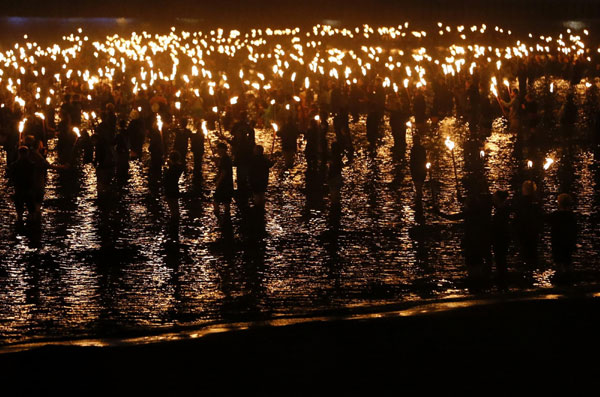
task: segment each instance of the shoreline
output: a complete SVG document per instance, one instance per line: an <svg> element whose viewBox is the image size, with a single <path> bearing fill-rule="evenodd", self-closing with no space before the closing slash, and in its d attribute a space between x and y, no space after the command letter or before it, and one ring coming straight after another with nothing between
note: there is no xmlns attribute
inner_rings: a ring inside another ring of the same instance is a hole
<svg viewBox="0 0 600 397"><path fill-rule="evenodd" d="M47 346L23 352L0 355L0 367L8 387L17 386L22 391L81 390L76 384L81 382L96 391L164 391L170 394L196 391L219 390L218 395L304 395L372 393L379 391L408 391L443 390L447 393L468 390L490 393L519 390L545 391L566 390L572 392L599 386L597 371L600 366L594 358L600 351L598 342L600 299L594 298L534 299L478 305L404 316L305 323L276 327L260 327L208 334L201 338L140 345L103 347Z"/></svg>
<svg viewBox="0 0 600 397"><path fill-rule="evenodd" d="M467 295L453 295L442 298L379 304L351 305L342 308L327 310L318 310L312 313L305 313L286 315L276 317L233 322L211 321L201 324L194 324L125 332L120 336L92 337L75 337L64 339L43 338L20 342L0 344L0 359L5 355L30 351L46 347L83 348L91 347L112 348L153 345L164 343L192 341L214 334L225 334L248 330L261 330L301 325L333 323L343 321L367 321L381 319L396 319L406 317L429 316L441 313L450 313L456 310L525 302L578 299L600 299L600 286L590 285L576 288L554 288L523 290L510 292Z"/></svg>

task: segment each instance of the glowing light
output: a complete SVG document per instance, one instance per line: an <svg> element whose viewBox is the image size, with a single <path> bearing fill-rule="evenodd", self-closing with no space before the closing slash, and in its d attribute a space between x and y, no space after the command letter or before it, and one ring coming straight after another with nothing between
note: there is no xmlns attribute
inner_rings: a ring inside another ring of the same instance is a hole
<svg viewBox="0 0 600 397"><path fill-rule="evenodd" d="M492 84L490 88L491 91L495 97L498 97L498 93L495 86Z"/></svg>
<svg viewBox="0 0 600 397"><path fill-rule="evenodd" d="M25 124L27 120L27 118L24 118L24 119L20 121L18 125L18 129L19 133L23 133Z"/></svg>
<svg viewBox="0 0 600 397"><path fill-rule="evenodd" d="M545 162L543 166L544 170L548 170L550 167L554 162L554 160L553 159L548 157L548 158L545 159Z"/></svg>
<svg viewBox="0 0 600 397"><path fill-rule="evenodd" d="M275 123L271 123L273 129L276 133L279 129L279 126Z"/></svg>
<svg viewBox="0 0 600 397"><path fill-rule="evenodd" d="M454 149L455 145L455 143L449 138L451 137L446 137L445 144L447 148L451 151Z"/></svg>

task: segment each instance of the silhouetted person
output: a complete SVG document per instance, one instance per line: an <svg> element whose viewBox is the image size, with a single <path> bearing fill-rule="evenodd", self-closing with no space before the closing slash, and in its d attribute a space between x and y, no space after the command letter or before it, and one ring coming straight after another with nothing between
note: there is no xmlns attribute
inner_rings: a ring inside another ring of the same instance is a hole
<svg viewBox="0 0 600 397"><path fill-rule="evenodd" d="M19 146L19 132L17 127L21 114L20 107L16 102L12 109L7 106L0 108L0 126L2 127L0 131L0 142L6 152L6 164L7 166L16 160Z"/></svg>
<svg viewBox="0 0 600 397"><path fill-rule="evenodd" d="M560 111L560 121L564 137L567 138L571 136L573 127L576 121L578 112L577 107L575 103L575 98L573 93L569 93Z"/></svg>
<svg viewBox="0 0 600 397"><path fill-rule="evenodd" d="M412 103L413 107L413 112L417 129L421 132L425 126L426 120L426 103L425 98L421 89L417 89Z"/></svg>
<svg viewBox="0 0 600 397"><path fill-rule="evenodd" d="M41 222L41 208L43 203L47 178L47 169L66 169L67 166L51 164L42 155L39 150L41 146L39 141L32 136L25 136L24 143L27 148L27 158L29 163L22 162L21 167L25 168L33 165L33 172L29 175L30 170L21 170L27 175L26 178L33 176L30 191L27 195L27 199L31 200L28 205L32 206L32 211L29 211L29 217L32 222ZM26 186L20 186L25 188Z"/></svg>
<svg viewBox="0 0 600 397"><path fill-rule="evenodd" d="M522 184L522 192L521 196L516 202L514 207L515 215L514 223L516 231L517 242L519 243L520 251L525 264L531 267L537 265L538 257L537 253L540 233L541 233L543 224L543 214L542 209L536 198L537 188L536 184L532 181L528 180Z"/></svg>
<svg viewBox="0 0 600 397"><path fill-rule="evenodd" d="M247 117L247 112L243 111L240 115L240 119L233 125L231 131L232 139L230 140L233 158L233 162L236 167L237 197L238 202L246 206L249 194L249 183L248 179L250 163L253 153L255 142L255 132Z"/></svg>
<svg viewBox="0 0 600 397"><path fill-rule="evenodd" d="M136 159L141 157L143 145L145 140L145 134L144 123L140 116L139 112L135 109L130 112L130 119L129 123L127 127L127 134L129 138L131 147L131 158Z"/></svg>
<svg viewBox="0 0 600 397"><path fill-rule="evenodd" d="M270 169L274 163L264 155L264 150L262 146L256 145L254 148L254 153L250 162L249 179L253 202L255 207L260 211L264 211L265 201L265 194L268 184Z"/></svg>
<svg viewBox="0 0 600 397"><path fill-rule="evenodd" d="M479 194L472 192L465 201L463 211L457 214L446 215L442 213L438 213L445 218L455 220L464 219L464 237L462 242L462 246L466 264L470 276L476 279L483 277L485 269L484 265L489 265L491 250L491 237L490 233L491 223L491 201L488 194Z"/></svg>
<svg viewBox="0 0 600 397"><path fill-rule="evenodd" d="M299 132L291 115L290 115L284 125L281 129L277 134L281 137L281 144L284 160L285 168L291 168L294 163L294 158L296 153L297 147L297 139Z"/></svg>
<svg viewBox="0 0 600 397"><path fill-rule="evenodd" d="M343 166L342 157L343 153L341 147L338 142L332 142L327 177L327 182L329 189L330 204L335 207L339 206L340 200L340 193L343 181L342 180L342 170Z"/></svg>
<svg viewBox="0 0 600 397"><path fill-rule="evenodd" d="M562 272L570 270L570 266L572 261L572 255L576 248L577 234L577 224L576 217L572 209L572 200L570 195L564 193L559 195L557 200L558 204L558 210L551 213L548 217L548 221L551 227L551 233L552 255L558 271Z"/></svg>
<svg viewBox="0 0 600 397"><path fill-rule="evenodd" d="M130 149L130 141L125 119L119 122L119 129L115 138L115 148L116 154L117 172L118 178L126 178L128 174L129 169Z"/></svg>
<svg viewBox="0 0 600 397"><path fill-rule="evenodd" d="M493 198L494 211L492 217L492 223L491 227L492 235L492 245L497 274L501 277L504 276L507 270L507 257L510 239L510 209L507 203L508 193L505 191L498 191L494 193Z"/></svg>
<svg viewBox="0 0 600 397"><path fill-rule="evenodd" d="M81 136L78 140L78 144L81 148L83 155L82 160L84 164L88 164L93 162L94 156L94 144L91 136L88 130L86 129L81 131Z"/></svg>
<svg viewBox="0 0 600 397"><path fill-rule="evenodd" d="M154 125L150 130L149 134L150 170L156 172L161 169L162 165L164 161L164 150L161 131Z"/></svg>
<svg viewBox="0 0 600 397"><path fill-rule="evenodd" d="M319 120L313 118L309 121L309 125L308 129L305 133L306 144L305 147L305 156L308 169L316 169L321 158L321 154L322 150L321 145L320 132L321 126Z"/></svg>
<svg viewBox="0 0 600 397"><path fill-rule="evenodd" d="M199 130L195 133L191 134L190 139L190 146L193 157L193 177L195 182L198 182L202 180L202 163L205 150L205 138L204 134L202 130Z"/></svg>
<svg viewBox="0 0 600 397"><path fill-rule="evenodd" d="M233 186L233 178L232 161L227 152L227 144L220 142L217 145L217 172L215 184L216 185L213 200L215 216L221 221L227 220L230 216L230 206L234 191ZM224 209L224 214L221 213L221 205Z"/></svg>
<svg viewBox="0 0 600 397"><path fill-rule="evenodd" d="M408 117L400 98L401 97L395 96L392 100L390 108L390 116L389 120L391 131L394 140L393 153L399 158L404 159L406 151L406 124Z"/></svg>
<svg viewBox="0 0 600 397"><path fill-rule="evenodd" d="M58 131L56 149L58 154L59 162L64 163L73 163L74 159L74 147L77 140L77 136L72 127L68 114L64 113L60 116L62 118L57 127Z"/></svg>
<svg viewBox="0 0 600 397"><path fill-rule="evenodd" d="M481 101L481 96L479 91L479 87L477 83L467 80L465 84L467 100L467 109L469 125L470 129L476 128L478 123L480 113Z"/></svg>
<svg viewBox="0 0 600 397"><path fill-rule="evenodd" d="M178 128L176 129L175 134L173 146L173 150L178 152L181 157L181 161L185 163L185 160L187 156L189 146L189 142L191 131L187 127L188 122L187 118L180 118Z"/></svg>
<svg viewBox="0 0 600 397"><path fill-rule="evenodd" d="M415 197L417 205L421 203L423 192L423 186L427 173L426 165L427 161L427 156L425 147L421 143L419 135L415 135L413 139L413 144L410 155L410 169L411 175L415 189Z"/></svg>
<svg viewBox="0 0 600 397"><path fill-rule="evenodd" d="M531 94L528 93L525 97L525 100L523 104L524 122L524 126L527 132L527 140L531 143L536 143L536 131L537 125L539 121L538 109L538 105Z"/></svg>
<svg viewBox="0 0 600 397"><path fill-rule="evenodd" d="M359 121L360 116L364 111L364 105L366 102L366 92L364 88L364 83L363 79L359 79L357 83L352 85L350 89L349 100L350 112L352 116L352 122L355 123Z"/></svg>
<svg viewBox="0 0 600 397"><path fill-rule="evenodd" d="M181 154L176 151L170 153L167 163L167 166L164 171L163 176L164 193L166 201L167 202L170 214L172 220L176 221L180 219L179 202L179 180L185 168Z"/></svg>
<svg viewBox="0 0 600 397"><path fill-rule="evenodd" d="M503 101L505 100L500 100L503 107L508 108L509 112L508 116L509 122L509 131L515 134L520 134L521 123L520 122L520 115L521 109L519 96L519 92L517 89L513 89L510 94L510 98L509 102Z"/></svg>
<svg viewBox="0 0 600 397"><path fill-rule="evenodd" d="M17 160L10 165L9 170L9 174L11 182L14 188L14 192L13 199L17 215L17 220L20 224L23 220L23 215L26 208L30 217L36 216L36 210L34 197L35 191L34 192L35 164L29 156L29 149L25 146L19 147Z"/></svg>
<svg viewBox="0 0 600 397"><path fill-rule="evenodd" d="M380 134L379 130L385 110L385 92L382 83L382 79L378 77L374 82L368 96L368 111L366 123L366 133L368 141L371 147L374 147Z"/></svg>

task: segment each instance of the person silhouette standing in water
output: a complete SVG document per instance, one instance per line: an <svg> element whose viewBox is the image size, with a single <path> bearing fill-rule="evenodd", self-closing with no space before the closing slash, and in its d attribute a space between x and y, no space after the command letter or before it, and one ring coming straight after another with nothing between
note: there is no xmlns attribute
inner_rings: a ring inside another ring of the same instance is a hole
<svg viewBox="0 0 600 397"><path fill-rule="evenodd" d="M410 155L410 170L415 189L415 200L417 207L422 209L423 186L427 173L426 165L427 161L427 156L425 147L421 144L420 135L414 135L413 140L413 144Z"/></svg>
<svg viewBox="0 0 600 397"><path fill-rule="evenodd" d="M492 217L491 227L492 241L492 247L497 274L500 279L506 276L507 268L507 257L510 239L510 210L507 204L508 192L504 191L498 191L493 194L493 201L494 211Z"/></svg>
<svg viewBox="0 0 600 397"><path fill-rule="evenodd" d="M552 256L558 273L564 273L569 271L571 267L572 255L576 248L577 234L577 222L576 217L572 209L572 199L569 194L563 193L557 197L558 210L551 213L548 217L548 222L551 227L551 234Z"/></svg>
<svg viewBox="0 0 600 397"><path fill-rule="evenodd" d="M543 225L543 214L541 206L535 197L537 192L537 185L532 180L523 181L521 196L517 201L514 209L515 213L514 224L516 232L517 242L518 242L522 258L526 265L530 267L537 265L538 261L538 244Z"/></svg>
<svg viewBox="0 0 600 397"><path fill-rule="evenodd" d="M217 145L217 152L218 156L216 160L217 168L216 185L213 198L214 212L215 215L220 222L225 221L230 218L230 206L234 191L233 182L233 176L232 161L227 152L227 145L220 141ZM222 214L221 212L221 207L225 208Z"/></svg>
<svg viewBox="0 0 600 397"><path fill-rule="evenodd" d="M184 171L185 167L181 154L177 151L172 151L169 156L167 163L167 166L164 171L163 176L164 195L169 209L171 220L176 222L180 219L179 198L180 193L179 188L179 180Z"/></svg>

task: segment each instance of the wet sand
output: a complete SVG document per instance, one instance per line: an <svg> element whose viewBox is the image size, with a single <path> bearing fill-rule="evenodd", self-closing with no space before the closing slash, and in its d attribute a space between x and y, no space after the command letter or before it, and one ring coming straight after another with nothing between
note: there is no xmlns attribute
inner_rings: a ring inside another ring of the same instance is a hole
<svg viewBox="0 0 600 397"><path fill-rule="evenodd" d="M573 296L565 298L512 301L493 300L450 310L428 310L410 315L352 320L317 321L279 327L254 327L244 330L209 334L197 339L141 345L102 347L49 346L0 356L0 361L5 387L17 386L22 392L47 390L102 391L119 394L126 392L162 391L170 395L194 394L203 395L332 395L353 394L380 395L442 391L447 395L470 390L487 395L501 393L567 391L571 394L599 386L597 355L600 351L597 336L600 330L600 299L591 297Z"/></svg>

